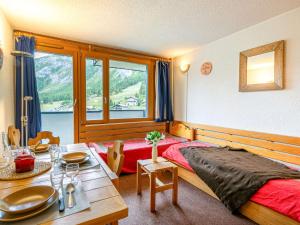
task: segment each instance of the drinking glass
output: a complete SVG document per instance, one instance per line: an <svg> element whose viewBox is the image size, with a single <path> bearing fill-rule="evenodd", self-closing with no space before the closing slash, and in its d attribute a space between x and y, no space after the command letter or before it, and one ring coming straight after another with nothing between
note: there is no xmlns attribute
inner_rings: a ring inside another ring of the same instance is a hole
<svg viewBox="0 0 300 225"><path fill-rule="evenodd" d="M70 163L66 165L66 176L70 178L71 178L71 183L76 184L77 184L77 180L76 182L75 179L79 173L79 164L77 163Z"/></svg>
<svg viewBox="0 0 300 225"><path fill-rule="evenodd" d="M6 150L2 150L4 151L2 153L0 149L1 154L0 157L0 169L5 168L11 163L12 157L12 156L7 153L10 153Z"/></svg>
<svg viewBox="0 0 300 225"><path fill-rule="evenodd" d="M55 171L54 171L50 173L50 179L52 187L54 187L58 192L63 186L64 173L59 173Z"/></svg>
<svg viewBox="0 0 300 225"><path fill-rule="evenodd" d="M13 152L10 147L11 146L6 146L8 147L4 147L1 149L0 150L1 155L0 156L0 167L3 168L7 166L13 162L14 160Z"/></svg>
<svg viewBox="0 0 300 225"><path fill-rule="evenodd" d="M56 150L58 147L58 145L56 144L50 144L50 149L52 149Z"/></svg>
<svg viewBox="0 0 300 225"><path fill-rule="evenodd" d="M58 146L55 144L56 145L51 145L49 150L51 161L52 163L59 159L59 152L60 154Z"/></svg>
<svg viewBox="0 0 300 225"><path fill-rule="evenodd" d="M2 141L2 145L4 149L4 150L8 150L9 149L8 138L8 134L6 132L2 132L1 135Z"/></svg>
<svg viewBox="0 0 300 225"><path fill-rule="evenodd" d="M35 154L32 150L30 154L34 157L35 161L34 160L35 163L34 168L37 169L38 169L40 160L39 159L36 154Z"/></svg>

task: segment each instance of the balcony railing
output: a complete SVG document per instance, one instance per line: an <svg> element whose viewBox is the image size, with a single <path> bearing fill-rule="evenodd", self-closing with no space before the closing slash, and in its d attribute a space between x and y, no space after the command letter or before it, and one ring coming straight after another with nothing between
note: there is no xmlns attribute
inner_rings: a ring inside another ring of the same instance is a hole
<svg viewBox="0 0 300 225"><path fill-rule="evenodd" d="M68 144L74 142L74 129L73 112L63 111L59 111L55 112L41 112L42 120L42 130L52 131L54 136L59 136L61 140L61 144ZM146 118L146 110L110 110L110 117L113 118ZM102 116L102 111L89 111L87 117L90 119L96 119Z"/></svg>

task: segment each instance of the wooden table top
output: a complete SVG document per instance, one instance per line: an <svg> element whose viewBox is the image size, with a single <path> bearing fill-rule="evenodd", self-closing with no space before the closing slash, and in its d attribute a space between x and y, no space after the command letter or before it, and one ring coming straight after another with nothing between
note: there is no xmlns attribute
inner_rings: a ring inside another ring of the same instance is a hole
<svg viewBox="0 0 300 225"><path fill-rule="evenodd" d="M176 165L169 161L161 157L158 157L157 160L157 162L153 162L152 159L140 160L138 160L138 162L143 168L145 170L148 172L156 172L167 169L177 167Z"/></svg>
<svg viewBox="0 0 300 225"><path fill-rule="evenodd" d="M84 190L90 202L91 207L89 209L67 216L59 218L43 224L51 225L72 224L92 225L112 223L128 216L128 208L124 201L117 190L112 181L117 185L118 180L114 173L112 173L104 162L95 151L94 149L90 149L84 144L73 144L66 146L68 151L91 151L92 153L100 163L101 169L92 168L90 169L80 171L79 176ZM50 170L48 172L35 177L14 181L0 181L0 198L20 189L37 184L42 184L51 185L49 176ZM41 159L49 160L49 154L45 153L38 156Z"/></svg>
<svg viewBox="0 0 300 225"><path fill-rule="evenodd" d="M142 167L145 171L151 173L172 168L177 167L174 163L172 163L164 158L160 157L157 157L157 162L153 162L152 159L138 160L138 162Z"/></svg>

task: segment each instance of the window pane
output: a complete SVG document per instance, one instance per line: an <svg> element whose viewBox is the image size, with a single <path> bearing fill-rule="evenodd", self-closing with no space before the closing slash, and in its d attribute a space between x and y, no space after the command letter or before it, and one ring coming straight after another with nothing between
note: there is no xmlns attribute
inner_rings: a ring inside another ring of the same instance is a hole
<svg viewBox="0 0 300 225"><path fill-rule="evenodd" d="M148 84L148 70L147 65L119 61L111 60L109 62L110 67L109 70L109 79L110 85L109 89L110 93L109 107L110 109L110 119L133 118L146 118L147 114Z"/></svg>
<svg viewBox="0 0 300 225"><path fill-rule="evenodd" d="M102 120L103 118L103 64L102 60L96 59L87 58L86 61L86 116L87 120Z"/></svg>
<svg viewBox="0 0 300 225"><path fill-rule="evenodd" d="M41 108L42 126L42 130L51 131L55 136L59 136L62 144L69 144L74 142L73 110L73 60L71 56L41 52L35 52L35 66L37 85Z"/></svg>

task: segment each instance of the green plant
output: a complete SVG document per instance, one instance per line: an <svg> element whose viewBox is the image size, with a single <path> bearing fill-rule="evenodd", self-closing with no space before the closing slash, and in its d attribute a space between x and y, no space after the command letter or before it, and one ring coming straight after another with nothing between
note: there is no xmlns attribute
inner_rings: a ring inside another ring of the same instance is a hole
<svg viewBox="0 0 300 225"><path fill-rule="evenodd" d="M164 134L157 131L152 131L148 133L147 134L145 140L146 140L148 144L152 144L155 145L161 140L165 139L165 135Z"/></svg>

